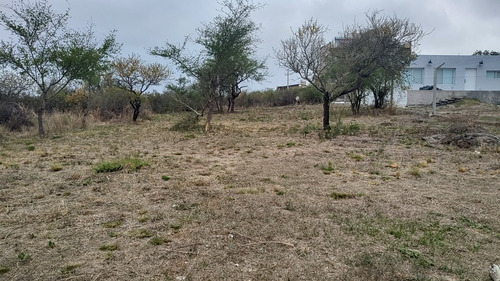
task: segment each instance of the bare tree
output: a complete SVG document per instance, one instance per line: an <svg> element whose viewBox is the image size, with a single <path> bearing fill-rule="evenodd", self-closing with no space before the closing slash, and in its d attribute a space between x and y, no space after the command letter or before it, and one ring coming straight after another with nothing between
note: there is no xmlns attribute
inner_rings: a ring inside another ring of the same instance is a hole
<svg viewBox="0 0 500 281"><path fill-rule="evenodd" d="M292 35L289 39L281 41L281 48L275 51L279 64L297 74L303 79L309 82L315 88L322 93L323 99L323 128L326 130L330 129L330 99L338 97L334 93L338 86L336 81L340 74L339 70L333 68L340 66L335 64L332 59L332 54L336 51L333 47L334 42L326 42L324 35L326 31L325 27L319 24L314 19L310 19L303 24L297 31L292 30Z"/></svg>
<svg viewBox="0 0 500 281"><path fill-rule="evenodd" d="M113 80L117 87L126 90L129 94L129 102L133 109L133 121L136 121L139 115L142 102L141 97L151 86L156 86L169 77L170 73L166 67L158 63L146 64L141 60L139 56L133 54L126 58L118 58L113 64Z"/></svg>

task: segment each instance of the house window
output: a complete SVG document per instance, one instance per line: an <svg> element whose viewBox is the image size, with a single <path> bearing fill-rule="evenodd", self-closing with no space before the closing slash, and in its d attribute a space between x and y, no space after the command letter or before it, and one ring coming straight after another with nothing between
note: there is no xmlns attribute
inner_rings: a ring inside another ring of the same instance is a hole
<svg viewBox="0 0 500 281"><path fill-rule="evenodd" d="M487 71L486 73L486 77L489 79L500 78L500 71Z"/></svg>
<svg viewBox="0 0 500 281"><path fill-rule="evenodd" d="M455 80L455 69L453 68L441 68L443 69L438 69L437 74L437 83L440 84L454 84Z"/></svg>
<svg viewBox="0 0 500 281"><path fill-rule="evenodd" d="M408 72L408 78L410 83L415 84L422 84L423 74L423 68L409 68L407 72Z"/></svg>

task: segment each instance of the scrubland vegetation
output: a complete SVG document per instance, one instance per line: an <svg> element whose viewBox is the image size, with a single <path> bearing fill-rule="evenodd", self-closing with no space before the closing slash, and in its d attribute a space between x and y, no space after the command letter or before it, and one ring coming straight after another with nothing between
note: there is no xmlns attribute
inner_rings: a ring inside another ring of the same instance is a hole
<svg viewBox="0 0 500 281"><path fill-rule="evenodd" d="M348 106L336 104L332 108L332 131L322 129L322 108L320 104L244 107L231 114L222 112L215 117L211 133L203 133L203 117L186 122L190 112L158 114L151 111L132 123L129 114L102 119L99 111L89 114L86 128L82 128L78 114L56 112L45 115L47 136L40 139L35 127L25 127L19 132L2 127L0 133L0 279L11 280L488 280L487 266L500 259L500 237L498 200L500 168L499 144L436 143L423 140L433 135L483 131L497 137L500 133L499 106L464 101L459 104L438 108L438 116L429 117L430 108L396 109L384 111L365 109L355 118Z"/></svg>

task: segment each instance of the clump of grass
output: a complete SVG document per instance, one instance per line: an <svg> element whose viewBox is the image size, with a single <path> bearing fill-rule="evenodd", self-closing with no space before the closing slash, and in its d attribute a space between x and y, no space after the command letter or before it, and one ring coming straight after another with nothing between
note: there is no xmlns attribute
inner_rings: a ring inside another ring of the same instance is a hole
<svg viewBox="0 0 500 281"><path fill-rule="evenodd" d="M5 266L0 266L0 274L4 274L10 271L10 268Z"/></svg>
<svg viewBox="0 0 500 281"><path fill-rule="evenodd" d="M190 113L177 122L170 130L184 132L194 130L199 128L198 122L200 117L196 114Z"/></svg>
<svg viewBox="0 0 500 281"><path fill-rule="evenodd" d="M322 170L324 174L331 174L334 170L334 168L332 162L328 162L328 165L326 166L322 166L321 169Z"/></svg>
<svg viewBox="0 0 500 281"><path fill-rule="evenodd" d="M178 230L181 229L183 224L181 223L183 222L176 222L171 224L170 223L170 228L174 230Z"/></svg>
<svg viewBox="0 0 500 281"><path fill-rule="evenodd" d="M157 246L158 245L163 245L163 244L171 242L171 240L167 238L163 237L155 236L149 240L149 244Z"/></svg>
<svg viewBox="0 0 500 281"><path fill-rule="evenodd" d="M138 222L142 223L146 222L150 220L150 217L146 215L138 217Z"/></svg>
<svg viewBox="0 0 500 281"><path fill-rule="evenodd" d="M162 175L161 179L162 178L165 182L166 181L170 180L170 177L166 175Z"/></svg>
<svg viewBox="0 0 500 281"><path fill-rule="evenodd" d="M296 208L293 202L289 200L288 199L285 203L285 210L291 211L295 211L296 209Z"/></svg>
<svg viewBox="0 0 500 281"><path fill-rule="evenodd" d="M334 200L351 199L355 198L359 196L363 196L360 194L355 194L343 193L335 192L335 191L330 194L330 197L334 199Z"/></svg>
<svg viewBox="0 0 500 281"><path fill-rule="evenodd" d="M148 163L140 159L136 158L130 158L128 157L124 159L105 162L99 163L95 168L96 173L101 173L119 171L125 169L129 171L133 171L141 169L143 167L148 165Z"/></svg>
<svg viewBox="0 0 500 281"><path fill-rule="evenodd" d="M426 268L434 265L434 262L431 260L426 258L417 250L405 248L400 248L399 251L402 255L404 257L412 260L419 265Z"/></svg>
<svg viewBox="0 0 500 281"><path fill-rule="evenodd" d="M29 260L31 259L31 255L28 254L24 252L20 252L17 257L18 257L18 259L22 261Z"/></svg>
<svg viewBox="0 0 500 281"><path fill-rule="evenodd" d="M113 244L109 244L101 245L99 248L99 250L104 251L116 251L118 248L118 244L114 243Z"/></svg>
<svg viewBox="0 0 500 281"><path fill-rule="evenodd" d="M63 169L62 165L58 163L55 163L51 165L50 170L54 172L59 171L61 171Z"/></svg>
<svg viewBox="0 0 500 281"><path fill-rule="evenodd" d="M48 241L48 243L47 247L50 248L55 248L56 245L55 244L53 241Z"/></svg>
<svg viewBox="0 0 500 281"><path fill-rule="evenodd" d="M70 265L63 266L61 269L61 273L64 275L68 275L74 273L76 269L82 266L81 264L68 264Z"/></svg>
<svg viewBox="0 0 500 281"><path fill-rule="evenodd" d="M343 124L343 123L340 118L339 118L335 125L331 127L331 128L318 133L319 138L322 139L332 139L338 136L339 135L348 135L353 136L358 134L361 128L359 124L352 122L348 124Z"/></svg>
<svg viewBox="0 0 500 281"><path fill-rule="evenodd" d="M123 223L123 221L121 220L111 220L113 221L109 221L102 224L103 227L106 228L116 228L122 225Z"/></svg>
<svg viewBox="0 0 500 281"><path fill-rule="evenodd" d="M419 161L418 166L422 168L424 168L428 167L428 161L426 160L421 160L423 161Z"/></svg>
<svg viewBox="0 0 500 281"><path fill-rule="evenodd" d="M361 154L356 153L351 151L352 152L348 152L347 155L352 159L356 161L360 161L364 159L365 156Z"/></svg>
<svg viewBox="0 0 500 281"><path fill-rule="evenodd" d="M318 130L316 125L307 124L302 130L302 135L303 133L304 137L311 133L313 131L314 131Z"/></svg>
<svg viewBox="0 0 500 281"><path fill-rule="evenodd" d="M144 229L132 229L129 233L131 237L142 239L152 237L153 235L148 230Z"/></svg>
<svg viewBox="0 0 500 281"><path fill-rule="evenodd" d="M419 168L420 167L412 167L408 173L413 176L417 177L421 177L421 172Z"/></svg>
<svg viewBox="0 0 500 281"><path fill-rule="evenodd" d="M276 195L277 195L281 196L285 194L285 191L281 189L275 189L275 191Z"/></svg>
<svg viewBox="0 0 500 281"><path fill-rule="evenodd" d="M29 145L28 147L27 145L27 150L30 151L34 151L35 150L35 146L31 145Z"/></svg>

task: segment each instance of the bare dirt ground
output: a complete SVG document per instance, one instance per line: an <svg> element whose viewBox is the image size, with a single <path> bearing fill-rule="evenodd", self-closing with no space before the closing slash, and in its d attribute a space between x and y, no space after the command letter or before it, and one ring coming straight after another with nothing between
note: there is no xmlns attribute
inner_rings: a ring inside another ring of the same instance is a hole
<svg viewBox="0 0 500 281"><path fill-rule="evenodd" d="M341 115L346 134L329 139L320 129L321 105L247 109L234 114L219 114L214 117L214 131L207 135L200 132L177 132L169 129L181 118L175 115L153 116L136 124L124 123L97 124L85 130L75 130L45 138L5 132L0 135L0 280L489 280L487 269L492 262L500 263L500 150L498 144L461 145L456 142L430 142L422 138L440 134L447 136L479 131L500 136L500 106L468 103L438 108L438 116L429 117L429 108L401 109L394 114L366 114L356 117L342 115L347 110L337 105L333 106L333 125ZM146 165L138 169L126 163L120 171L96 173L99 164L133 159Z"/></svg>

